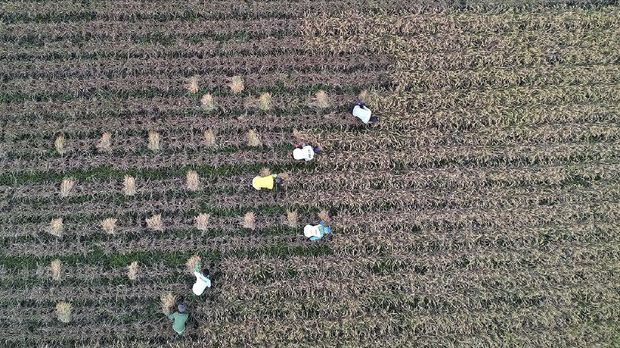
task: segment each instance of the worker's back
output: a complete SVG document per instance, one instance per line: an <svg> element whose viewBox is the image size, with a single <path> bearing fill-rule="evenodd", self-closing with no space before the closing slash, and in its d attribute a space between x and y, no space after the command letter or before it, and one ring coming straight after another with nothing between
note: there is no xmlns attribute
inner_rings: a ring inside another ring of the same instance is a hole
<svg viewBox="0 0 620 348"><path fill-rule="evenodd" d="M267 176L255 176L252 182L252 186L257 190L266 189L273 189L274 185L275 175L271 175Z"/></svg>
<svg viewBox="0 0 620 348"><path fill-rule="evenodd" d="M168 314L168 318L173 321L173 328L178 334L182 334L185 330L185 326L186 322L188 319L189 315L186 313L175 312L169 315Z"/></svg>
<svg viewBox="0 0 620 348"><path fill-rule="evenodd" d="M371 110L367 108L364 104L358 104L354 106L352 113L355 117L359 118L364 124L368 124L371 118L372 113Z"/></svg>
<svg viewBox="0 0 620 348"><path fill-rule="evenodd" d="M315 150L312 146L308 145L305 146L301 148L297 148L293 150L293 158L297 160L302 160L309 161L313 159L315 154Z"/></svg>

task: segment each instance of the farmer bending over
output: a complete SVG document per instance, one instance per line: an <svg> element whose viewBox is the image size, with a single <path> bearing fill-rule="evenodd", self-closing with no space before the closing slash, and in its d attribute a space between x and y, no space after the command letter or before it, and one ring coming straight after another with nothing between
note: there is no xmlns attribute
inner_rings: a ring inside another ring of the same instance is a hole
<svg viewBox="0 0 620 348"><path fill-rule="evenodd" d="M366 107L366 105L362 102L357 102L352 110L352 114L356 117L360 119L364 124L371 125L371 126L376 124L379 122L379 118L376 116L372 116L372 113L370 109Z"/></svg>
<svg viewBox="0 0 620 348"><path fill-rule="evenodd" d="M272 175L260 176L260 175L253 178L252 185L256 190L266 189L270 190L274 188L274 184L277 189L281 188L284 179L281 175L275 174L270 174Z"/></svg>
<svg viewBox="0 0 620 348"><path fill-rule="evenodd" d="M198 296L202 295L206 288L211 288L211 281L209 278L209 271L205 268L201 269L201 264L199 260L194 267L194 274L196 277L196 281L192 289L194 294Z"/></svg>
<svg viewBox="0 0 620 348"><path fill-rule="evenodd" d="M185 304L181 303L177 306L177 311L166 316L173 322L173 328L176 333L180 335L185 331L185 326L189 316L186 312L186 308Z"/></svg>
<svg viewBox="0 0 620 348"><path fill-rule="evenodd" d="M332 228L328 226L324 220L321 220L319 225L311 225L309 224L304 227L304 234L309 240L314 241L320 240L324 236L332 233Z"/></svg>
<svg viewBox="0 0 620 348"><path fill-rule="evenodd" d="M296 160L302 160L309 161L313 159L315 155L320 153L320 147L316 146L314 147L310 145L306 145L302 144L303 145L298 145L293 151L293 158Z"/></svg>

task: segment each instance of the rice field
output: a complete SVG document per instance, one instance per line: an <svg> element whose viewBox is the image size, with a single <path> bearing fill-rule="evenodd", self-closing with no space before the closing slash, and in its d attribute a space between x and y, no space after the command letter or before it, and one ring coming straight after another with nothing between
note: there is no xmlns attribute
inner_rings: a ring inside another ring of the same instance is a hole
<svg viewBox="0 0 620 348"><path fill-rule="evenodd" d="M150 347L311 346L340 347L620 347L620 6L617 1L541 0L496 2L487 0L353 1L349 0L245 1L119 1L25 0L0 3L0 345L15 347ZM192 295L192 267L199 258L209 269L213 286L200 297ZM186 332L178 338L165 314L182 297L190 315ZM260 173L288 175L283 193L253 189L251 180ZM319 241L308 241L302 229L329 217L334 234ZM363 101L381 120L377 127L367 127L350 114L356 101ZM323 149L309 162L293 160L292 151L302 141Z"/></svg>

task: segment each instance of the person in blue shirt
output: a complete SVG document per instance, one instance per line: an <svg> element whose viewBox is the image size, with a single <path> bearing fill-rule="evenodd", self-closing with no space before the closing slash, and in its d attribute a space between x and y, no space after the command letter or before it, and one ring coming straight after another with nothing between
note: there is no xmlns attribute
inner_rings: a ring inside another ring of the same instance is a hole
<svg viewBox="0 0 620 348"><path fill-rule="evenodd" d="M321 220L319 225L311 225L309 224L304 227L304 234L308 239L312 241L316 241L322 239L326 235L332 234L332 228L328 226L324 220Z"/></svg>

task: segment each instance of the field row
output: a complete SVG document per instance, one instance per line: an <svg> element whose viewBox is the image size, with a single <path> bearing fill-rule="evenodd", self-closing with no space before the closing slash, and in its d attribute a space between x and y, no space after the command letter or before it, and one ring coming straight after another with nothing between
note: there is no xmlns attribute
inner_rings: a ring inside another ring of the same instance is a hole
<svg viewBox="0 0 620 348"><path fill-rule="evenodd" d="M48 62L40 61L30 62L18 61L6 63L4 75L7 79L27 78L50 79L84 78L95 76L108 79L117 78L127 78L131 76L150 76L167 77L190 76L208 73L208 78L213 79L223 74L246 74L260 71L264 74L286 73L294 69L296 73L313 72L319 72L323 70L338 71L357 71L362 69L379 70L385 70L390 61L386 57L374 59L366 55L357 54L349 57L345 60L334 60L332 55L318 53L313 54L302 53L272 54L265 56L257 56L253 54L239 57L219 56L211 58L157 58L113 60L107 59L76 62L71 63L55 61ZM89 80L82 80L81 84L87 83ZM144 69L145 64L149 66L148 70ZM280 59L274 60L274 56ZM330 64L326 65L327 60Z"/></svg>
<svg viewBox="0 0 620 348"><path fill-rule="evenodd" d="M469 168L478 167L488 168L509 167L524 167L534 165L563 165L594 162L604 164L617 163L620 145L614 141L610 142L539 145L498 146L491 148L480 146L443 146L407 149L398 151L392 150L387 157L382 153L368 153L361 159L355 151L342 150L320 158L316 164L323 168L330 168L336 170L402 170L408 168L448 168L458 166ZM291 169L300 164L292 164L293 159L276 152L260 152L243 150L233 153L204 153L178 154L174 158L158 154L147 156L135 155L112 159L104 155L97 155L87 158L54 158L43 161L37 160L13 160L4 162L5 174L0 177L1 184L16 183L16 174L28 182L50 170L55 170L62 167L65 173L56 176L81 176L84 171L99 171L106 176L111 172L127 171L131 168L141 167L157 176L168 168L174 167L178 171L194 168L223 175L233 175L245 170L256 172L262 167L270 167L276 172ZM20 168L21 172L14 172L11 168Z"/></svg>
<svg viewBox="0 0 620 348"><path fill-rule="evenodd" d="M351 8L351 1L331 0L316 2L295 1L292 7L290 1L271 0L266 2L250 3L234 1L213 1L208 4L208 11L205 11L205 3L201 1L188 1L181 4L174 4L163 2L150 2L147 8L142 1L125 0L112 3L90 3L86 5L72 1L64 0L60 2L23 2L18 5L8 3L3 6L3 14L0 18L4 23L33 22L84 22L97 20L108 21L138 22L146 20L154 20L163 22L181 20L191 21L214 20L225 20L231 18L238 20L250 20L259 18L294 19L300 18L300 14L320 12L333 13L343 12ZM427 9L435 12L446 9L429 0L424 0L415 4L404 4L399 2L380 4L357 5L362 8L372 11L386 11L390 13L397 13L406 9Z"/></svg>
<svg viewBox="0 0 620 348"><path fill-rule="evenodd" d="M38 82L26 81L28 85L11 92L0 94L0 100L10 105L21 104L28 102L48 102L58 101L67 102L79 99L113 100L117 102L133 98L140 98L146 103L154 98L165 98L169 97L188 98L188 81L184 78L163 78L151 76L113 80L105 79L89 79L76 85L76 81L66 80L66 85L58 84L66 87L57 90L53 81L49 81L44 85L42 80ZM305 95L309 96L321 89L326 89L332 93L341 93L355 90L359 91L367 86L380 84L384 81L387 71L378 71L364 80L356 80L353 76L357 76L360 72L334 72L328 75L329 69L321 73L307 73L276 75L252 74L243 76L245 90L241 95L247 97L256 97L262 93L269 92L274 95L282 94ZM198 98L207 92L217 97L233 95L234 94L226 84L231 76L216 76L217 83L207 84L211 89L203 87L199 89L193 99L194 105L198 104ZM49 86L50 90L44 89L37 92L42 86Z"/></svg>
<svg viewBox="0 0 620 348"><path fill-rule="evenodd" d="M519 33L553 33L599 31L611 28L618 24L619 10L610 7L605 11L566 11L560 13L556 11L523 14L505 13L480 17L478 14L464 13L453 15L430 16L426 15L394 16L375 16L353 17L373 24L380 29L377 34L389 34L401 37L418 36L435 36L459 31L475 34L483 32L491 32L497 35L509 35ZM238 19L234 18L209 21L190 22L181 20L162 21L158 19L144 19L134 22L123 19L98 18L84 23L20 23L7 25L10 35L5 35L4 40L19 42L27 37L37 36L37 40L53 41L70 40L74 43L81 42L78 38L93 40L124 40L131 36L158 33L163 33L173 39L189 35L233 35L240 28L249 35L258 34L273 36L269 31L295 32L303 20L287 18L276 18ZM358 27L342 29L337 18L331 18L324 12L320 26L310 33L305 32L314 36L337 36L350 33L356 35L365 34Z"/></svg>
<svg viewBox="0 0 620 348"><path fill-rule="evenodd" d="M614 143L620 136L620 130L614 122L607 123L599 122L588 124L555 124L517 129L510 127L503 129L491 129L471 135L462 134L444 135L438 131L421 133L417 135L400 134L394 130L372 134L363 133L353 139L343 138L348 129L360 127L353 118L345 115L343 119L330 118L316 121L324 125L334 127L334 131L329 133L329 138L318 142L327 151L361 149L365 151L372 151L407 147L422 148L428 147L481 146L551 145L589 143ZM102 133L93 138L72 137L70 140L63 136L64 144L61 149L63 155L69 155L73 158L83 157L90 158L97 154L111 157L160 154L172 154L181 151L191 154L199 151L213 153L229 153L240 150L262 152L274 151L281 152L288 152L292 151L295 140L291 135L292 128L280 129L270 126L265 129L257 127L253 129L217 129L217 138L211 136L215 133L203 132L205 126L191 125L189 131L184 129L182 122L179 127L172 132L165 134L158 133L157 151L152 149L153 144L150 133L139 131L131 131L130 126L123 132L114 132L114 139L111 135L102 148ZM6 160L42 160L59 157L59 148L50 144L57 138L41 137L30 137L24 140L11 142L4 147ZM258 139L260 146L250 142L251 139ZM376 142L377 136L386 141ZM299 118L292 121L303 123ZM246 124L236 124L241 128ZM346 127L344 131L339 130Z"/></svg>
<svg viewBox="0 0 620 348"><path fill-rule="evenodd" d="M548 87L617 85L620 81L620 69L618 65L595 65L580 67L551 67L518 69L512 68L487 69L483 71L435 72L409 72L401 71L391 75L399 90L421 93L466 91L511 90L525 85L531 88L543 88ZM6 102L57 100L84 98L99 96L104 98L110 93L117 97L139 96L143 94L164 97L177 95L182 96L187 93L187 82L177 77L166 77L159 74L156 78L142 76L112 79L101 77L83 79L69 78L61 80L38 79L14 80L5 84L8 90L20 91L16 93L5 93L0 97ZM250 74L245 77L249 86L257 92L263 89L285 88L292 89L302 86L305 79L310 86L315 83L309 78L328 73L333 76L325 79L324 86L336 85L333 81L372 70L378 75L377 80L388 74L386 62L375 66L371 64L332 66L327 67L321 64L313 67L309 73L301 69L294 75L285 74L279 77L269 76L268 80L261 74ZM230 80L230 74L252 72L262 70L258 67L238 67L232 66L227 68L224 76L208 67L210 75L207 81L200 79L208 88L203 90L217 96L228 95L228 87L224 87ZM367 84L372 84L374 80L367 80Z"/></svg>
<svg viewBox="0 0 620 348"><path fill-rule="evenodd" d="M334 171L330 178L319 175L323 170L308 166L287 168L292 176L287 185L293 192L302 189L309 192L337 191L338 189L350 191L371 190L427 190L439 193L451 192L455 189L466 190L487 190L513 187L547 189L560 189L573 185L579 187L590 187L595 184L614 183L619 179L619 164L589 164L585 163L568 168L564 166L545 166L522 168L500 168L467 170L461 169L411 169L404 172L380 171L372 172ZM40 176L43 181L33 181L27 184L0 186L2 196L10 199L12 205L70 204L80 204L90 200L97 201L114 201L121 204L159 198L205 197L222 194L246 193L246 184L252 180L254 174L250 173L233 174L228 176L215 176L197 167L198 180L197 193L190 192L187 187L187 172L179 172L175 171L163 173L157 177L150 177L148 172L133 171L126 173L112 173L108 176L98 176L85 171L83 179L71 179L75 182L67 192L63 193L62 182L65 179L57 175L58 181L53 183L52 177ZM123 190L123 178L125 174L135 175L133 185L136 192L133 197L125 197Z"/></svg>
<svg viewBox="0 0 620 348"><path fill-rule="evenodd" d="M477 228L509 230L529 228L534 226L547 226L554 223L568 224L583 221L611 222L618 218L616 201L595 201L577 202L573 201L552 206L500 209L458 208L448 209L442 208L430 209L412 214L404 213L399 209L386 210L380 213L372 211L340 208L334 224L339 233L347 237L346 244L359 245L355 238L347 240L361 231L367 233L378 233L384 230L393 230L407 226L411 231L422 230L430 232L434 230L455 231L460 229ZM86 236L59 239L46 235L27 237L21 237L17 240L3 239L12 245L6 255L45 255L57 253L61 255L71 255L81 248L83 243L92 243L106 252L128 252L135 249L168 251L171 245L182 246L197 243L209 250L227 249L247 245L256 239L264 243L267 236L270 241L275 240L305 243L300 229L270 229L269 224L262 221L271 221L272 226L276 227L284 222L284 210L277 216L268 218L260 217L260 209L258 207L261 227L255 232L241 230L241 217L219 219L229 224L223 229L215 229L211 232L203 233L192 227L191 223L185 227L178 228L184 219L180 217L173 219L173 227L163 226L164 232L140 230L130 234L124 233L123 228L117 237L107 236L100 232L93 233L93 225L80 223L68 226ZM169 214L163 213L162 216L176 216L174 211ZM370 242L375 237L366 237ZM215 226L220 224L217 217Z"/></svg>
<svg viewBox="0 0 620 348"><path fill-rule="evenodd" d="M551 189L527 187L521 188L471 188L458 193L452 193L450 189L370 190L350 191L345 195L338 192L322 190L321 197L314 201L308 201L308 190L302 191L303 184L299 183L289 186L289 191L278 199L273 198L271 193L255 192L247 183L235 192L210 192L189 196L185 194L177 195L159 194L137 201L122 198L112 207L91 196L86 196L92 200L79 199L74 203L59 201L54 204L21 205L11 200L12 204L0 214L0 221L13 224L12 234L19 232L21 224L47 223L53 218L63 217L65 222L90 222L96 225L102 218L111 217L129 220L130 224L140 225L141 217L150 214L162 213L166 219L171 215L177 218L170 222L176 227L193 225L193 219L198 212L230 217L248 211L264 208L275 203L282 204L309 212L318 206L364 210L373 210L379 207L388 208L404 208L416 210L420 213L438 208L451 209L503 209L545 206L555 206L568 203L613 202L620 199L620 192L613 187L617 180L610 182L587 183L587 187L572 186ZM284 210L270 207L272 211L282 214ZM262 201L262 205L246 204L248 202ZM600 198L601 192L605 192L605 199ZM214 227L222 227L215 223Z"/></svg>
<svg viewBox="0 0 620 348"><path fill-rule="evenodd" d="M77 60L84 67L95 66L102 61L107 61L113 67L117 61L154 60L163 59L170 62L196 59L231 58L263 59L273 56L300 55L315 56L327 53L317 47L313 49L309 48L305 42L296 37L254 39L250 41L230 41L224 42L203 40L199 43L179 42L172 46L163 46L157 43L120 43L116 42L84 43L88 50L59 42L49 44L45 51L38 49L23 47L16 47L10 51L0 52L0 57L5 63L0 69L1 73L7 76L29 76L36 71L24 71L20 74L20 69L37 64L44 70L54 69L60 63L75 75L82 71L73 66ZM476 48L465 52L459 50L444 52L425 51L408 53L405 61L396 60L395 65L421 71L449 70L453 71L512 66L527 67L552 63L570 65L611 64L617 61L617 51L605 41L598 44L588 44L588 49L583 49L583 42L577 42L572 46L564 44L561 51L555 51L557 60L553 61L552 50L543 46L527 46L518 51ZM389 57L372 54L372 48L359 44L350 55L371 56L380 61ZM198 73L189 70L186 75ZM65 73L57 69L58 74ZM181 66L187 63L176 63Z"/></svg>

